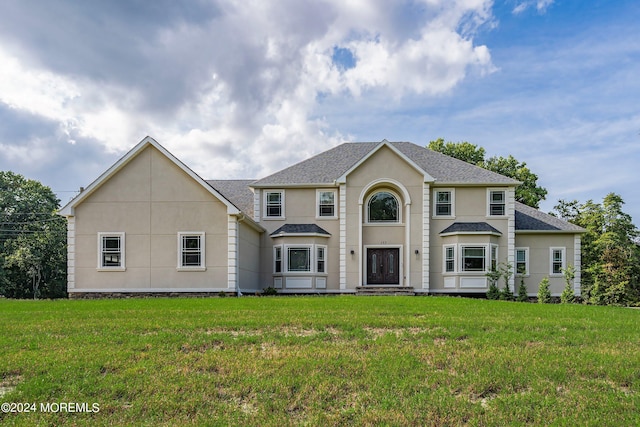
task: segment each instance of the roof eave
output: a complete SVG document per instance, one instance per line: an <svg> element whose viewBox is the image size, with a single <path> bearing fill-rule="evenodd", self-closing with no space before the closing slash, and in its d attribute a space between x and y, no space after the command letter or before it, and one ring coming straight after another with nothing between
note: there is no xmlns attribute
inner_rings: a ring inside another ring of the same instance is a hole
<svg viewBox="0 0 640 427"><path fill-rule="evenodd" d="M583 234L587 232L587 230L531 230L520 230L516 229L515 232L517 234Z"/></svg>
<svg viewBox="0 0 640 427"><path fill-rule="evenodd" d="M502 237L502 233L498 232L488 231L453 231L455 232L440 233L439 235L442 237L458 235L490 235L498 237Z"/></svg>
<svg viewBox="0 0 640 427"><path fill-rule="evenodd" d="M304 188L337 187L339 186L335 181L333 182L307 183L277 183L257 184L253 183L249 184L249 188L262 189L270 189L293 188Z"/></svg>

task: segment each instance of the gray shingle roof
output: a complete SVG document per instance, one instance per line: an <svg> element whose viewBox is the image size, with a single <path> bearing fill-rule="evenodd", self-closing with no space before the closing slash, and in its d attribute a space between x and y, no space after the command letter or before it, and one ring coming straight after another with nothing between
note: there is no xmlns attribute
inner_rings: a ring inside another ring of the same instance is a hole
<svg viewBox="0 0 640 427"><path fill-rule="evenodd" d="M455 222L441 232L440 234L457 233L491 233L502 234L501 232L489 224L485 222Z"/></svg>
<svg viewBox="0 0 640 427"><path fill-rule="evenodd" d="M255 182L254 185L258 187L284 185L332 184L373 150L381 144L380 142L362 142L360 143L345 143L282 170ZM387 142L415 163L439 183L446 184L478 184L501 185L516 185L518 181L484 169L409 142Z"/></svg>
<svg viewBox="0 0 640 427"><path fill-rule="evenodd" d="M561 232L571 232L578 233L586 231L583 228L553 216L521 203L516 202L515 211L515 227L516 231L538 231Z"/></svg>
<svg viewBox="0 0 640 427"><path fill-rule="evenodd" d="M253 217L254 205L254 195L249 185L256 180L206 180L207 183L249 217Z"/></svg>
<svg viewBox="0 0 640 427"><path fill-rule="evenodd" d="M328 236L332 235L330 233L320 227L316 224L285 224L279 228L272 233L271 232L271 236L289 234L323 234Z"/></svg>

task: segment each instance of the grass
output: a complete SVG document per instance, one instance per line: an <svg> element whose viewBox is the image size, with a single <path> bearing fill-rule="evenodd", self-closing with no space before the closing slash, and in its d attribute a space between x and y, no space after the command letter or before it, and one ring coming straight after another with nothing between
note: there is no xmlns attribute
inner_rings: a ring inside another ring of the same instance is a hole
<svg viewBox="0 0 640 427"><path fill-rule="evenodd" d="M624 308L571 305L544 305L439 297L344 297L313 297L24 301L0 300L0 390L8 390L0 402L46 403L74 402L99 403L98 413L37 412L31 413L0 413L1 425L480 425L640 425L640 311Z"/></svg>

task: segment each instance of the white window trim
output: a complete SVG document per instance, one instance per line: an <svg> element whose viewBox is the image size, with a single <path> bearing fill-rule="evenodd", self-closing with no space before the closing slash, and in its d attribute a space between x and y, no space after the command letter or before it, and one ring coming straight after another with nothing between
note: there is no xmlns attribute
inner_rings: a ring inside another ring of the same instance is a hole
<svg viewBox="0 0 640 427"><path fill-rule="evenodd" d="M329 262L328 257L328 245L308 244L287 244L285 245L275 245L273 248L273 274L277 276L286 275L319 275L324 276L328 275ZM289 270L289 250L292 249L308 249L310 258L309 263L310 269L307 271L293 271ZM324 251L324 273L317 270L317 254L318 248L322 248ZM275 271L275 258L276 248L281 248L281 260L282 264L280 273Z"/></svg>
<svg viewBox="0 0 640 427"><path fill-rule="evenodd" d="M267 189L262 191L263 195L263 213L262 220L282 220L286 218L285 211L285 189ZM281 216L269 216L267 207L268 197L269 193L280 193L281 197Z"/></svg>
<svg viewBox="0 0 640 427"><path fill-rule="evenodd" d="M314 244L291 244L289 245L284 245L283 256L283 260L284 264L283 268L283 272L287 274L292 274L307 275L315 273L315 269L314 262L315 264L314 248ZM289 270L289 253L290 249L309 249L309 270L305 271Z"/></svg>
<svg viewBox="0 0 640 427"><path fill-rule="evenodd" d="M448 275L457 273L457 254L456 245L454 244L443 245L443 261L442 272L444 275ZM447 249L453 249L453 271L447 271Z"/></svg>
<svg viewBox="0 0 640 427"><path fill-rule="evenodd" d="M328 262L327 255L328 247L325 245L315 245L314 249L316 257L315 262L315 267L316 271L314 271L318 274L323 274L321 275L327 274L328 270ZM318 249L323 249L323 253L324 257L323 261L324 263L324 271L319 271L317 267L318 267L318 261L317 257Z"/></svg>
<svg viewBox="0 0 640 427"><path fill-rule="evenodd" d="M97 232L98 239L97 246L98 251L97 258L97 271L126 271L126 249L125 232ZM121 259L121 266L105 266L102 264L103 258L103 237L117 237L120 239Z"/></svg>
<svg viewBox="0 0 640 427"><path fill-rule="evenodd" d="M505 188L487 188L486 197L486 216L489 218L504 218L508 217L507 189ZM502 192L504 196L503 198L504 210L504 215L491 215L491 192Z"/></svg>
<svg viewBox="0 0 640 427"><path fill-rule="evenodd" d="M529 247L517 247L516 246L514 256L515 254L514 267L514 274L519 277L529 277L530 273L529 256ZM525 272L523 273L518 273L517 266L518 262L517 253L519 251L524 251L525 255Z"/></svg>
<svg viewBox="0 0 640 427"><path fill-rule="evenodd" d="M404 225L403 220L403 208L400 196L394 191L388 188L378 188L372 192L366 199L364 206L365 212L365 224L375 226L389 226ZM391 194L396 200L398 207L398 221L375 221L371 222L369 218L369 205L371 200L375 195L384 192Z"/></svg>
<svg viewBox="0 0 640 427"><path fill-rule="evenodd" d="M455 188L435 188L433 191L433 210L432 214L433 218L446 219L455 218ZM439 192L450 192L451 202L451 215L437 215L438 195Z"/></svg>
<svg viewBox="0 0 640 427"><path fill-rule="evenodd" d="M206 236L205 232L177 232L177 271L206 271ZM183 249L182 244L182 236L199 236L201 245L201 266L182 266L182 253Z"/></svg>
<svg viewBox="0 0 640 427"><path fill-rule="evenodd" d="M338 197L337 190L333 189L316 189L316 220L334 219L338 219ZM334 197L334 214L331 216L320 216L320 199L321 193L329 193L333 193Z"/></svg>
<svg viewBox="0 0 640 427"><path fill-rule="evenodd" d="M459 246L458 254L459 258L457 271L461 274L470 275L486 274L489 270L491 261L491 244L462 243L457 246ZM464 249L467 248L480 248L480 247L484 248L484 270L478 271L474 270L472 271L468 271L464 269Z"/></svg>
<svg viewBox="0 0 640 427"><path fill-rule="evenodd" d="M487 268L487 271L491 271L492 267L492 261L494 261L494 256L493 258L494 250L495 248L495 263L496 269L497 269L499 262L499 245L494 244L490 244L489 247L489 256L488 254L489 265L485 268Z"/></svg>
<svg viewBox="0 0 640 427"><path fill-rule="evenodd" d="M561 251L562 257L562 262L561 271L566 269L566 247L550 247L549 256L549 262L550 260L549 268L549 272L550 276L556 277L560 277L564 276L562 272L558 273L553 273L553 265L554 261L553 257L554 251Z"/></svg>
<svg viewBox="0 0 640 427"><path fill-rule="evenodd" d="M280 275L284 273L284 263L285 259L283 245L275 245L273 248L273 274ZM280 272L276 271L276 253L279 248L280 252Z"/></svg>

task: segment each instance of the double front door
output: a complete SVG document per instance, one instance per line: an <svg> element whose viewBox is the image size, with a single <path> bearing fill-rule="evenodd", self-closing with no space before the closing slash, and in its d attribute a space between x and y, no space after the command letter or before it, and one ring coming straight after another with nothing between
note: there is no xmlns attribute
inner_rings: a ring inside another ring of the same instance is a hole
<svg viewBox="0 0 640 427"><path fill-rule="evenodd" d="M400 264L399 260L400 248L367 248L367 285L400 285L400 275L399 270Z"/></svg>

